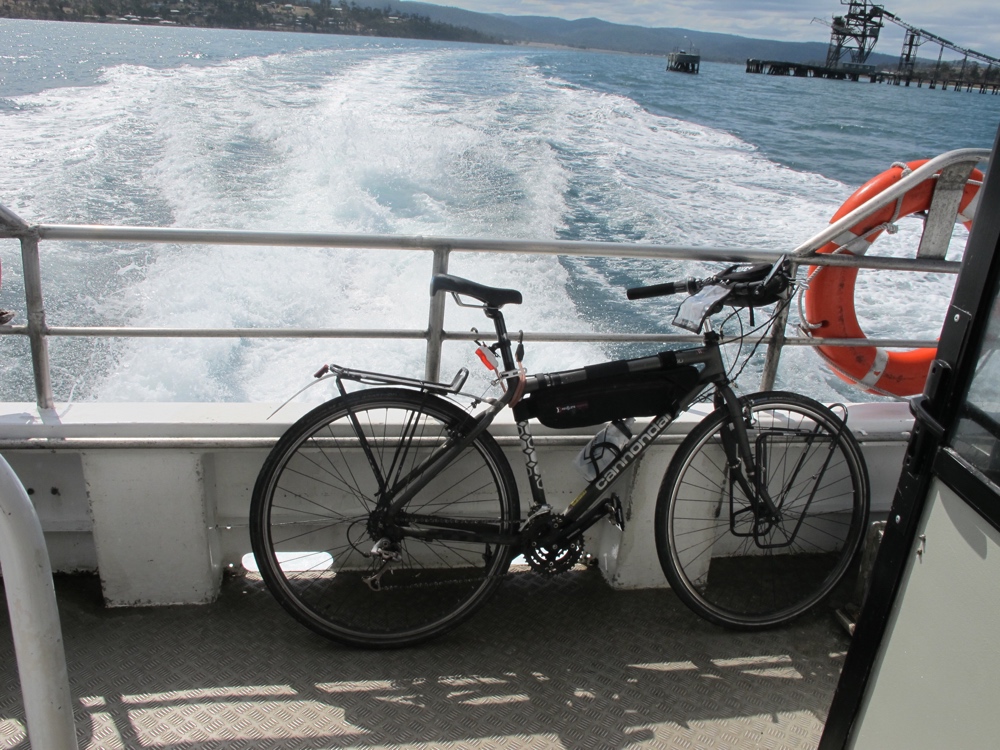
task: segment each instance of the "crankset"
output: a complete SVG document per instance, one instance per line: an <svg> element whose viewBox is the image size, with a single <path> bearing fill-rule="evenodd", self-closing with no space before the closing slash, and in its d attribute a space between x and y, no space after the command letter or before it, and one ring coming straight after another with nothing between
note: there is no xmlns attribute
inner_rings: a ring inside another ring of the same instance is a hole
<svg viewBox="0 0 1000 750"><path fill-rule="evenodd" d="M579 562L583 554L583 545L581 541L574 541L565 546L553 548L542 547L537 542L530 542L525 547L524 556L531 569L537 573L548 576L556 575L569 571Z"/></svg>

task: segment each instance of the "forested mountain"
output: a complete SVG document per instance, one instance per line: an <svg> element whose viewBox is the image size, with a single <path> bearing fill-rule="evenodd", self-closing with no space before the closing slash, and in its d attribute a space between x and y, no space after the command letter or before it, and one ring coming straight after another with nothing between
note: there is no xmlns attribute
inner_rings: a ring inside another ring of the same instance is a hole
<svg viewBox="0 0 1000 750"><path fill-rule="evenodd" d="M665 54L678 47L686 44L685 37L698 48L705 60L743 63L749 58L823 64L827 51L827 42L786 42L707 32L678 27L654 28L616 24L593 18L571 20L540 16L515 16L479 13L428 3L389 0L385 5L399 11L428 17L435 21L467 27L511 42L530 42L646 54ZM892 55L872 54L870 62L878 65L895 64L897 57Z"/></svg>

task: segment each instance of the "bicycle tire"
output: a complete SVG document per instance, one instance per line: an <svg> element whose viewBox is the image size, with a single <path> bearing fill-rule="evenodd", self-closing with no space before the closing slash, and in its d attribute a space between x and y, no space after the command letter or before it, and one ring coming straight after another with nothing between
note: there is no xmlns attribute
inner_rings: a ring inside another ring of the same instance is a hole
<svg viewBox="0 0 1000 750"><path fill-rule="evenodd" d="M869 505L868 474L859 444L841 419L821 403L791 392L762 392L739 399L755 463L779 512L778 519L757 518L747 497L727 465L721 434L732 422L725 406L715 410L694 428L678 448L661 485L655 513L656 546L661 565L673 590L688 607L709 621L732 629L757 630L788 623L826 599L850 568L861 546Z"/></svg>
<svg viewBox="0 0 1000 750"><path fill-rule="evenodd" d="M468 618L498 586L512 559L512 547L505 545L407 537L398 543L401 559L390 566L375 591L363 579L377 571L377 559L369 556L379 536L372 514L379 482L374 466L388 480L404 487L410 470L450 436L471 426L469 414L450 402L426 393L390 388L364 390L332 400L310 411L285 432L262 466L253 493L250 521L251 544L263 580L272 594L293 617L317 633L344 644L371 648L407 646L438 636ZM485 431L402 509L443 519L486 520L504 533L517 530L520 513L516 486L509 464L495 440ZM371 457L363 450L358 428L364 436Z"/></svg>

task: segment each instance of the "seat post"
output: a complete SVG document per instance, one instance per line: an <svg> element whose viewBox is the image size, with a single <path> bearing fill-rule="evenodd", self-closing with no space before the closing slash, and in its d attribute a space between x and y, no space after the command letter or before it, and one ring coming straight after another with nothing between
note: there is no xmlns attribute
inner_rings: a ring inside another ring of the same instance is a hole
<svg viewBox="0 0 1000 750"><path fill-rule="evenodd" d="M504 370L508 372L516 368L516 364L511 349L511 344L506 327L503 314L500 309L495 307L485 306L484 310L487 317L493 320L500 349Z"/></svg>

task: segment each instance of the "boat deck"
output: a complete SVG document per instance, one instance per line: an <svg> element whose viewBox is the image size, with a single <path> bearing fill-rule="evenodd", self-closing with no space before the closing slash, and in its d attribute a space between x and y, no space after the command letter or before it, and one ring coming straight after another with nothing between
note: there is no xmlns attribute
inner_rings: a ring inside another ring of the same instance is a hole
<svg viewBox="0 0 1000 750"><path fill-rule="evenodd" d="M410 748L811 748L817 745L849 640L828 607L787 627L763 633L730 633L697 618L667 590L615 591L589 568L551 579L529 575L505 586L469 623L430 644L405 650L363 651L342 648L310 633L288 617L257 580L240 576L228 577L214 605L154 608L104 608L96 576L57 576L56 583L80 748L146 748L194 749L399 747ZM23 710L8 621L0 641L3 692L0 696L0 748L26 747Z"/></svg>

